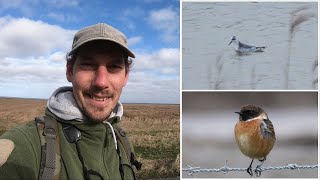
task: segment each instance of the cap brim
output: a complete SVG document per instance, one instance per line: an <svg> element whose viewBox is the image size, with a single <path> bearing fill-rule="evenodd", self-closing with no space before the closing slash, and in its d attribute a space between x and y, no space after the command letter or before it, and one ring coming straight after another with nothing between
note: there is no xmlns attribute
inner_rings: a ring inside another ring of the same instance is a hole
<svg viewBox="0 0 320 180"><path fill-rule="evenodd" d="M135 56L131 50L119 43L118 42L108 38L104 38L99 37L95 38L92 38L82 42L83 43L80 43L76 46L73 48L72 49L69 53L69 55L72 55L78 48L87 43L90 42L98 40L102 40L109 41L115 43L124 49L127 53L129 57L135 58Z"/></svg>

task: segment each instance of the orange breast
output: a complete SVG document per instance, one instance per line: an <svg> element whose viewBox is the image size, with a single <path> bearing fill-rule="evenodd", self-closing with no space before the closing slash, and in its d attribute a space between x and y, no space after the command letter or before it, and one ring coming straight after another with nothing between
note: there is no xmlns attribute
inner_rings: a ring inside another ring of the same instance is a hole
<svg viewBox="0 0 320 180"><path fill-rule="evenodd" d="M270 137L265 137L261 134L260 125L262 121L262 120L258 119L257 120L247 121L240 121L236 124L235 129L235 137L240 150L245 155L251 158L252 159L261 159L267 156L273 147L275 140L274 138Z"/></svg>

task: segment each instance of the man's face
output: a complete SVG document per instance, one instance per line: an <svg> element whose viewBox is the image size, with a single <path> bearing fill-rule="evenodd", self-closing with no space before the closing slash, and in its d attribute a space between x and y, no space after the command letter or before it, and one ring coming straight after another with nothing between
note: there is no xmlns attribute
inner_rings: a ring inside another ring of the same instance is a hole
<svg viewBox="0 0 320 180"><path fill-rule="evenodd" d="M126 84L128 79L128 73L126 72L124 55L118 50L111 47L106 48L92 45L91 47L81 47L77 56L76 57L73 67L71 65L67 65L67 78L73 85L73 94L77 102L80 109L86 117L95 122L101 122L107 119L119 100L123 88Z"/></svg>

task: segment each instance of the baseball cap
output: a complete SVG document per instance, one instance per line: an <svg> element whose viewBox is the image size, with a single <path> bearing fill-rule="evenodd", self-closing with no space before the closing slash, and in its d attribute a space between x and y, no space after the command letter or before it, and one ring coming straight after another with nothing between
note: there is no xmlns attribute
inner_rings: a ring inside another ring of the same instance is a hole
<svg viewBox="0 0 320 180"><path fill-rule="evenodd" d="M86 43L97 40L104 40L113 42L119 45L127 52L129 57L135 58L135 56L132 52L128 47L128 44L126 36L121 32L113 27L104 23L99 23L94 25L86 27L78 31L75 35L73 40L72 49L68 55L72 55L78 48Z"/></svg>

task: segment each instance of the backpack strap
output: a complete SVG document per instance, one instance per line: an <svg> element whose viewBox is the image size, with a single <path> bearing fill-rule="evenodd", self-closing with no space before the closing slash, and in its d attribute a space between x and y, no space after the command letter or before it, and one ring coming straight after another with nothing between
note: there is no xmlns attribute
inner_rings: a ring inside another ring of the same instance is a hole
<svg viewBox="0 0 320 180"><path fill-rule="evenodd" d="M45 179L59 179L60 177L60 144L58 132L58 128L57 121L54 119L48 116L43 116L45 117L37 117L36 116L35 121L37 125L37 129L39 134L41 145L41 158L40 169L39 178L40 180Z"/></svg>
<svg viewBox="0 0 320 180"><path fill-rule="evenodd" d="M126 152L128 160L129 160L131 164L135 166L137 170L140 170L142 165L142 163L138 161L135 157L135 154L134 149L127 136L126 135L125 131L115 124L113 124L113 125L117 139L123 146Z"/></svg>

